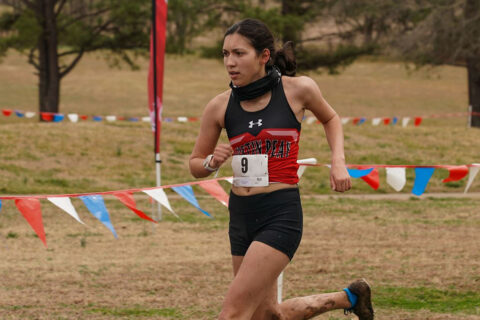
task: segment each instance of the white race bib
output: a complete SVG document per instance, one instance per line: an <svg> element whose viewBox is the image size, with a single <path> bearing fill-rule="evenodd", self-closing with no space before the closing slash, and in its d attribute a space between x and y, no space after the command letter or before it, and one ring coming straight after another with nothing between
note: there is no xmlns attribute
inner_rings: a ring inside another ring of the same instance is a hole
<svg viewBox="0 0 480 320"><path fill-rule="evenodd" d="M268 164L268 155L264 154L260 154L256 155L234 155L232 159L232 165L234 177L233 178L233 185L241 187L254 187L267 186L269 185Z"/></svg>

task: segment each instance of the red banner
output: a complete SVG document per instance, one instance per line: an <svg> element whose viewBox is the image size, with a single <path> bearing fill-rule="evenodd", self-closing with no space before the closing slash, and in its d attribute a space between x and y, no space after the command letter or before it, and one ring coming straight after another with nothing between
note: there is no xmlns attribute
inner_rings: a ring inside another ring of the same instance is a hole
<svg viewBox="0 0 480 320"><path fill-rule="evenodd" d="M155 0L154 24L156 29L152 26L150 49L150 62L148 78L148 94L150 115L153 129L157 136L155 147L155 152L159 153L161 121L160 122L163 104L163 86L164 64L166 33L167 11L167 0ZM154 96L156 94L157 110L157 119L155 119L155 101ZM154 91L155 83L156 85L156 92Z"/></svg>

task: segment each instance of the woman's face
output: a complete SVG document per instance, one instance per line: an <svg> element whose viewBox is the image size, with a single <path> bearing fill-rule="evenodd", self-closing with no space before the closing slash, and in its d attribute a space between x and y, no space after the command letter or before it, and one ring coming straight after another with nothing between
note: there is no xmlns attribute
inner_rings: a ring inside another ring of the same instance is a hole
<svg viewBox="0 0 480 320"><path fill-rule="evenodd" d="M268 61L270 57L270 53L268 49L265 49L259 56L247 38L237 33L225 36L223 48L224 64L234 86L244 86L265 76L265 65Z"/></svg>

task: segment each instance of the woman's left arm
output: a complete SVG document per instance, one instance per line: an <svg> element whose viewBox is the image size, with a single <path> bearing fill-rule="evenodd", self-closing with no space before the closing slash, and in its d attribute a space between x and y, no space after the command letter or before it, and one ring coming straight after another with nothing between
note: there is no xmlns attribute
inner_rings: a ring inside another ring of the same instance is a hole
<svg viewBox="0 0 480 320"><path fill-rule="evenodd" d="M303 91L300 97L304 97L304 105L306 109L311 111L322 124L326 134L327 141L330 147L332 154L330 176L330 182L332 190L342 192L349 190L351 187L351 180L345 165L344 144L344 138L342 124L340 118L333 108L328 103L324 98L317 84L310 77L300 77L300 91Z"/></svg>

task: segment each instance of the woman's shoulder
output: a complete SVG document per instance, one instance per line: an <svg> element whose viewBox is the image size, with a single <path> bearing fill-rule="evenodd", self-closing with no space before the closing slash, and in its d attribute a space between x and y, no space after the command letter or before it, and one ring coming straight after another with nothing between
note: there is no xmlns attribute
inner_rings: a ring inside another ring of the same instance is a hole
<svg viewBox="0 0 480 320"><path fill-rule="evenodd" d="M283 76L282 81L285 93L289 96L298 99L302 102L305 99L310 96L314 93L319 91L319 88L316 82L311 78L307 76L301 76L293 77Z"/></svg>
<svg viewBox="0 0 480 320"><path fill-rule="evenodd" d="M231 89L223 92L219 94L209 101L206 106L204 110L203 115L205 119L210 119L219 123L223 127L224 118L226 110L231 93Z"/></svg>

